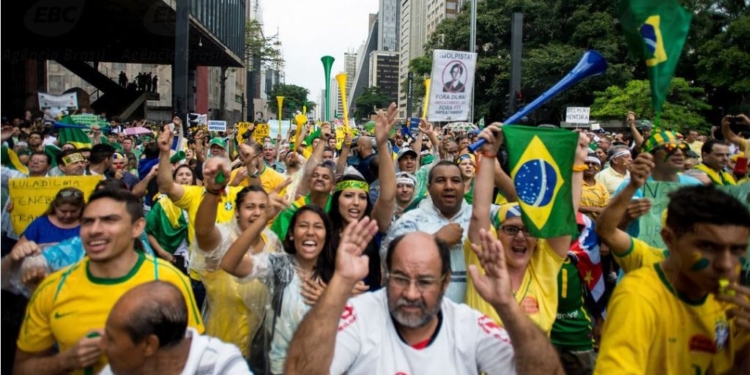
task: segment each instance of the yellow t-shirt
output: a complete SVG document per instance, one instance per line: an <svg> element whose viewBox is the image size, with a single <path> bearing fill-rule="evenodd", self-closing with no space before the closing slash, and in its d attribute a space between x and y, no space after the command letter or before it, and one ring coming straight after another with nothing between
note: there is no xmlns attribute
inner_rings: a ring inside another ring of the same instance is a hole
<svg viewBox="0 0 750 375"><path fill-rule="evenodd" d="M259 176L261 183L261 185L266 193L270 193L274 189L285 181L286 179L283 174L281 174L271 168L263 166L263 170ZM239 168L231 171L230 182L234 179L241 169ZM239 187L245 187L249 186L249 179L245 179L240 182ZM283 189L279 195L282 196L285 194L286 189Z"/></svg>
<svg viewBox="0 0 750 375"><path fill-rule="evenodd" d="M674 290L658 263L651 266L643 267L627 275L616 288L610 301L602 335L602 343L596 365L595 374L658 374L662 375L731 374L735 359L744 359L750 357L750 331L735 327L735 320L726 318L726 312L731 305L717 302L711 293L701 302L686 302L683 296Z"/></svg>
<svg viewBox="0 0 750 375"><path fill-rule="evenodd" d="M192 244L195 234L195 221L197 214L204 192L204 188L197 186L183 186L184 190L183 196L178 200L174 202L176 206L187 211L188 215L188 237ZM230 221L234 216L236 195L244 187L228 187L226 194L222 194L219 198L216 220L217 223L225 223Z"/></svg>
<svg viewBox="0 0 750 375"><path fill-rule="evenodd" d="M558 256L545 239L539 239L521 284L518 289L515 297L522 309L529 317L536 324L548 335L556 318L558 299L558 275L565 259ZM503 325L494 308L488 303L476 292L471 277L467 277L466 304L491 318L494 322ZM475 264L481 271L481 266L468 238L464 243L464 253L467 270L470 264ZM496 238L497 234L493 226L491 229L492 234Z"/></svg>
<svg viewBox="0 0 750 375"><path fill-rule="evenodd" d="M595 185L589 185L584 182L582 188L582 193L580 205L588 207L604 207L608 204L610 199L610 195L605 186L600 183L595 181ZM597 214L591 214L591 218L596 218Z"/></svg>
<svg viewBox="0 0 750 375"><path fill-rule="evenodd" d="M668 253L667 249L660 249L649 245L645 242L636 238L631 237L631 244L629 249L624 253L620 254L613 252L616 263L620 266L624 273L628 273L646 266L650 266L663 260L667 257Z"/></svg>
<svg viewBox="0 0 750 375"><path fill-rule="evenodd" d="M103 329L112 308L123 294L136 286L155 280L167 281L180 289L188 305L189 325L202 334L204 326L187 277L166 261L139 252L139 258L132 270L124 277L117 279L99 279L91 275L88 269L88 257L45 278L30 299L17 343L19 349L32 353L45 351L57 343L60 353L72 347L92 329ZM103 355L94 366L94 373L98 373L106 364L106 359ZM84 374L81 369L75 374Z"/></svg>

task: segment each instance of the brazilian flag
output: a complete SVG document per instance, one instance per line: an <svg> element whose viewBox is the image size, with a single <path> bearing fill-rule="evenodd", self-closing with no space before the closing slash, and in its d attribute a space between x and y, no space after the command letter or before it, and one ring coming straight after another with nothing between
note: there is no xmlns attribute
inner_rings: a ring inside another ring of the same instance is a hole
<svg viewBox="0 0 750 375"><path fill-rule="evenodd" d="M577 227L572 198L572 184L573 166L579 137L578 133L560 129L544 129L521 126L503 126L503 132L507 149L511 176L518 196L524 224L532 235L539 238L550 238L577 234Z"/></svg>
<svg viewBox="0 0 750 375"><path fill-rule="evenodd" d="M61 146L67 143L73 144L77 149L86 148L91 148L92 144L91 140L87 134L83 132L90 128L86 125L82 125L76 124L70 116L66 116L54 125L58 130L58 139Z"/></svg>
<svg viewBox="0 0 750 375"><path fill-rule="evenodd" d="M650 83L652 96L652 105L655 112L660 114L664 101L669 93L671 81L688 34L692 17L691 13L681 6L678 0L621 0L619 7L620 21L632 54L645 62Z"/></svg>

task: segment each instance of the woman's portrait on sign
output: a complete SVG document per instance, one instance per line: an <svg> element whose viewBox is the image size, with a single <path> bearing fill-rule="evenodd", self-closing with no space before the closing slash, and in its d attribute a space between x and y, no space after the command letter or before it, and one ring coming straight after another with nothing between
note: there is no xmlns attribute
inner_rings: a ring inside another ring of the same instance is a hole
<svg viewBox="0 0 750 375"><path fill-rule="evenodd" d="M466 72L467 70L463 63L459 61L453 61L447 65L443 73L443 93L463 93L465 90Z"/></svg>

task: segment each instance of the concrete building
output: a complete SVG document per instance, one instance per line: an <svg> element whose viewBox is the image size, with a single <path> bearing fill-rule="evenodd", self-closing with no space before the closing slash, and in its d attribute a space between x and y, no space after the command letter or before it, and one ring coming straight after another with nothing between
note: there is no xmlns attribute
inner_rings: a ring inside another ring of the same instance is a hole
<svg viewBox="0 0 750 375"><path fill-rule="evenodd" d="M321 120L321 121L325 119L325 109L328 102L325 93L325 89L322 89L319 94L317 98L317 104L315 108L315 120Z"/></svg>
<svg viewBox="0 0 750 375"><path fill-rule="evenodd" d="M380 51L398 51L399 39L398 41L399 29L399 16L400 0L379 0L378 23L378 44L377 49Z"/></svg>
<svg viewBox="0 0 750 375"><path fill-rule="evenodd" d="M452 18L456 16L460 8L459 5L459 0L427 0L426 17L426 24L425 38L428 38L435 30L438 24L445 18Z"/></svg>
<svg viewBox="0 0 750 375"><path fill-rule="evenodd" d="M369 83L370 87L375 86L379 87L381 91L391 97L391 101L396 101L398 97L399 75L399 54L396 52L382 51L373 51L370 55L369 68L370 66Z"/></svg>
<svg viewBox="0 0 750 375"><path fill-rule="evenodd" d="M408 74L409 62L413 59L424 55L424 46L426 38L426 4L427 0L401 0L400 13L400 30L399 37L400 41L399 60L399 81L398 96L399 118L404 119L412 115L406 113L407 105L407 96L404 86L406 82ZM412 110L415 110L416 106L412 105Z"/></svg>
<svg viewBox="0 0 750 375"><path fill-rule="evenodd" d="M330 86L331 90L330 91L331 95L329 103L330 107L331 119L337 117L341 117L343 112L343 106L342 102L341 95L338 84L335 78L331 78Z"/></svg>
<svg viewBox="0 0 750 375"><path fill-rule="evenodd" d="M379 20L377 20L370 26L368 37L364 44L363 53L356 70L357 72L355 77L352 82L352 89L347 92L348 99L347 97L348 108L351 114L355 110L354 105L355 101L364 91L369 86L370 66L370 59L369 57L372 52L377 50Z"/></svg>

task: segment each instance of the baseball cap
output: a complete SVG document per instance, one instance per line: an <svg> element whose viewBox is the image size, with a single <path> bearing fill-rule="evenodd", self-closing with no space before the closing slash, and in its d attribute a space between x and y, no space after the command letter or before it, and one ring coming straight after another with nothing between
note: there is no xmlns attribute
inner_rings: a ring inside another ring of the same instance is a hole
<svg viewBox="0 0 750 375"><path fill-rule="evenodd" d="M400 149L397 155L397 161L401 159L401 157L407 154L407 153L412 154L415 158L418 156L416 152L410 148L406 147Z"/></svg>
<svg viewBox="0 0 750 375"><path fill-rule="evenodd" d="M209 146L210 147L214 145L216 145L224 149L226 149L226 143L223 139L219 137L215 137L210 141Z"/></svg>

